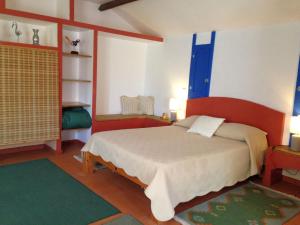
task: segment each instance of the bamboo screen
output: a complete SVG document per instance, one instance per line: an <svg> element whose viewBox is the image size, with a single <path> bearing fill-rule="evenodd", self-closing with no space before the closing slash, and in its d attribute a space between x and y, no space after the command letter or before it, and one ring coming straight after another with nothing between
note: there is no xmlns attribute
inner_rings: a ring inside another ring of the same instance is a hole
<svg viewBox="0 0 300 225"><path fill-rule="evenodd" d="M0 146L12 145L19 144L59 139L59 87L58 64L58 55L57 51L32 48L21 47L0 45Z"/></svg>

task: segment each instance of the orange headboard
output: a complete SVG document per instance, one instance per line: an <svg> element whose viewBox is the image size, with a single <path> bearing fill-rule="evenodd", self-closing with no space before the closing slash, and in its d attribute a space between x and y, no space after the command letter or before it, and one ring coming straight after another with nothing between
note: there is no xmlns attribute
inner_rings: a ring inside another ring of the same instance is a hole
<svg viewBox="0 0 300 225"><path fill-rule="evenodd" d="M232 122L241 123L253 126L263 130L268 133L268 142L270 146L278 145L282 143L282 139L284 128L285 114L265 106L252 102L240 99L223 97L209 97L205 98L189 99L187 105L186 116L197 115L205 115L225 118L227 122Z"/></svg>

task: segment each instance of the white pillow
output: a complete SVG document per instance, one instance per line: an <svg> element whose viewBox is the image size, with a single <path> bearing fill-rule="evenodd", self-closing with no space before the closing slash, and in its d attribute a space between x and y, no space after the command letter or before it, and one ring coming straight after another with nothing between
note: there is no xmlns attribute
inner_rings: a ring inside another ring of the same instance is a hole
<svg viewBox="0 0 300 225"><path fill-rule="evenodd" d="M218 118L207 116L199 116L192 125L190 129L187 132L193 133L197 133L203 136L208 137L212 137L213 135L219 127L224 121L226 119L222 118Z"/></svg>
<svg viewBox="0 0 300 225"><path fill-rule="evenodd" d="M150 115L154 115L154 97L152 96L138 96L138 97L140 104L140 110L142 114Z"/></svg>
<svg viewBox="0 0 300 225"><path fill-rule="evenodd" d="M139 108L140 101L139 101L138 97L133 97L121 96L121 102L122 114L125 115L137 114L141 114L141 112Z"/></svg>

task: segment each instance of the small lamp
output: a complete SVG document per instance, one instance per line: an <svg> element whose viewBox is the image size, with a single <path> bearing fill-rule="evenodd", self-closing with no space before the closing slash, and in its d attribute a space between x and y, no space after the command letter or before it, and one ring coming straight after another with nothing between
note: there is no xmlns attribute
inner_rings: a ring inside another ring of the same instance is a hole
<svg viewBox="0 0 300 225"><path fill-rule="evenodd" d="M175 98L170 98L169 104L170 114L170 118L171 122L173 122L177 120L177 116L178 104L178 100Z"/></svg>
<svg viewBox="0 0 300 225"><path fill-rule="evenodd" d="M300 151L300 116L298 115L299 116L294 116L291 118L290 131L292 133L291 142L291 149L295 151Z"/></svg>

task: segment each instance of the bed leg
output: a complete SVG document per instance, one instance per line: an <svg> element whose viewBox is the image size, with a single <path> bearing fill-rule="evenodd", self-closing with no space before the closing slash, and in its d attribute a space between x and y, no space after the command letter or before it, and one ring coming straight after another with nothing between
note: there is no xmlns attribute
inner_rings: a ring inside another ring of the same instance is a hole
<svg viewBox="0 0 300 225"><path fill-rule="evenodd" d="M94 161L92 155L88 152L84 152L83 155L83 169L85 172L90 174L94 172Z"/></svg>

